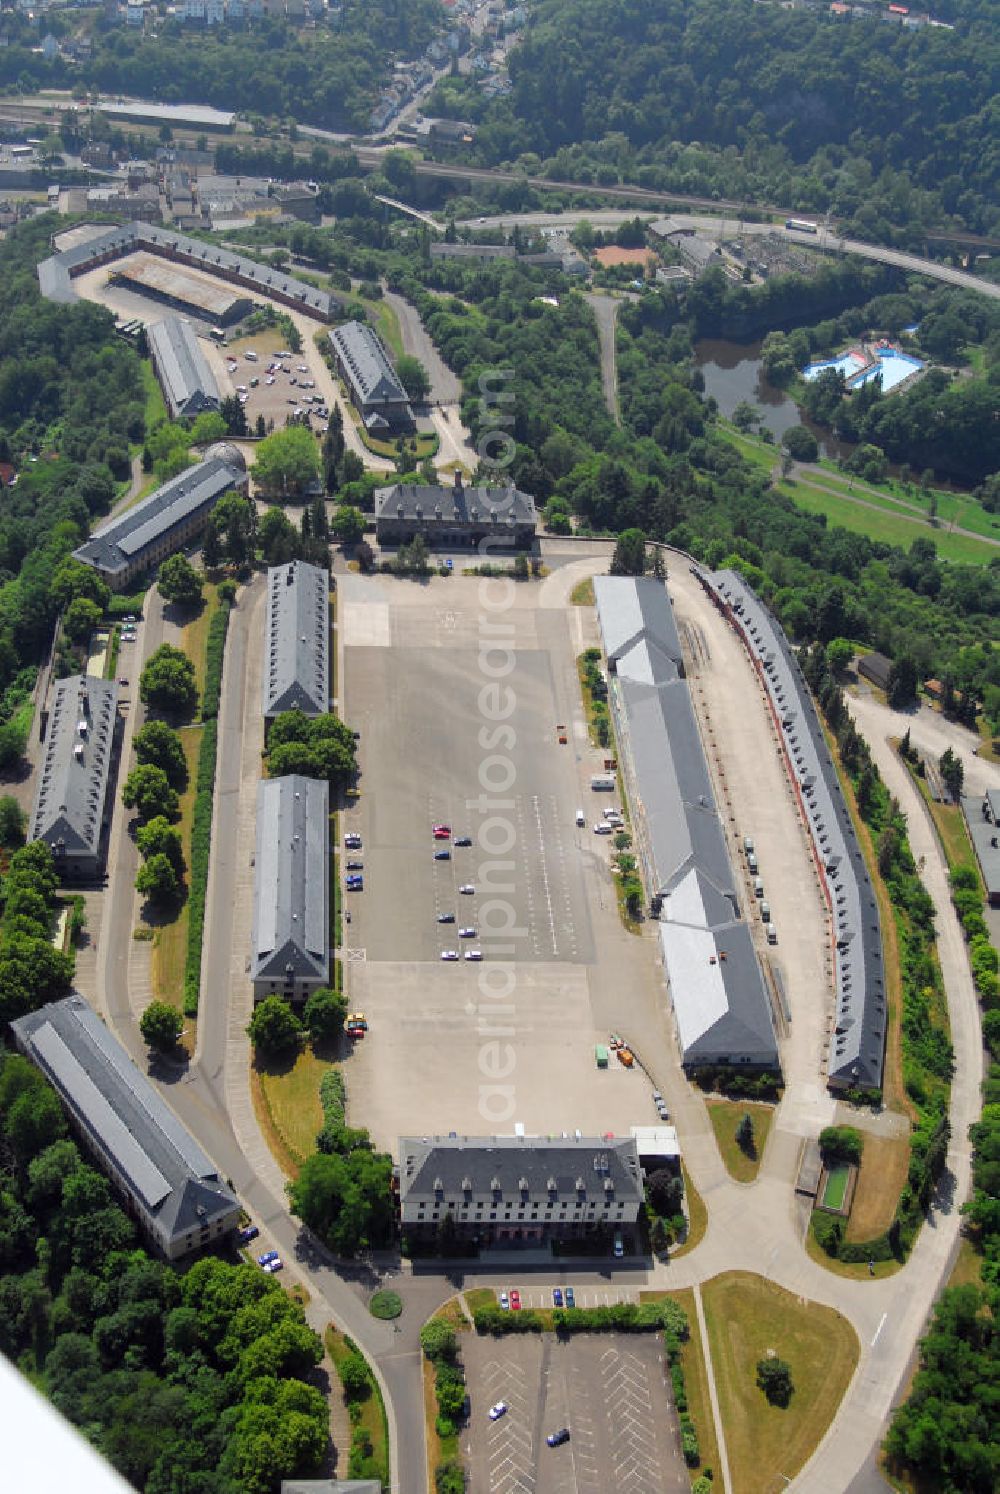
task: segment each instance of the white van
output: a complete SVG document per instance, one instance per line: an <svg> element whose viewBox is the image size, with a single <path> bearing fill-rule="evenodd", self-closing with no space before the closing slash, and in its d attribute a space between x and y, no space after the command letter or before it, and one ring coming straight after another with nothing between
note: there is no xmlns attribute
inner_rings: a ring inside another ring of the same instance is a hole
<svg viewBox="0 0 1000 1494"><path fill-rule="evenodd" d="M258 354L253 350L251 349L246 351L244 356L247 361L255 362L258 361Z"/></svg>
<svg viewBox="0 0 1000 1494"><path fill-rule="evenodd" d="M578 808L576 811L575 822L578 827L584 827L586 823L586 816L582 808Z"/></svg>
<svg viewBox="0 0 1000 1494"><path fill-rule="evenodd" d="M761 900L764 896L764 884L762 878L756 877L754 884L755 897Z"/></svg>
<svg viewBox="0 0 1000 1494"><path fill-rule="evenodd" d="M760 905L760 912L762 920L766 926L771 923L771 914L769 905L766 901L762 901Z"/></svg>
<svg viewBox="0 0 1000 1494"><path fill-rule="evenodd" d="M767 941L770 944L775 945L777 942L777 933L775 925L772 923L768 923L765 929Z"/></svg>

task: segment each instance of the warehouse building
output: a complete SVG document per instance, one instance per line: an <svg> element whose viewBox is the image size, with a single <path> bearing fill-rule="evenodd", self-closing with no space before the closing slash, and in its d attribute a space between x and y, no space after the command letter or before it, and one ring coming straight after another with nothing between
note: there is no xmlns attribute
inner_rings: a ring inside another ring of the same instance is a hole
<svg viewBox="0 0 1000 1494"><path fill-rule="evenodd" d="M744 642L769 704L809 836L821 884L834 927L834 1014L827 1063L828 1084L834 1089L881 1088L886 1033L887 1009L879 910L876 895L807 682L780 625L744 580L733 570L698 575L701 582Z"/></svg>
<svg viewBox="0 0 1000 1494"><path fill-rule="evenodd" d="M217 443L208 449L203 460L174 478L140 502L113 518L72 553L75 559L96 569L114 590L122 591L136 578L200 535L214 506L229 491L247 492L248 478L240 449L228 443Z"/></svg>
<svg viewBox="0 0 1000 1494"><path fill-rule="evenodd" d="M19 1049L36 1064L55 1089L80 1140L122 1196L127 1209L156 1248L170 1261L184 1258L228 1235L239 1223L239 1203L208 1158L84 998L76 993L10 1023Z"/></svg>
<svg viewBox="0 0 1000 1494"><path fill-rule="evenodd" d="M131 222L97 234L39 263L37 273L41 293L48 299L67 303L78 299L72 283L77 276L137 253L186 266L323 322L330 321L343 302L339 296L299 280L270 265L233 252L214 243L190 237L174 229L138 222Z"/></svg>
<svg viewBox="0 0 1000 1494"><path fill-rule="evenodd" d="M377 333L370 327L358 321L350 321L336 328L329 334L337 370L347 386L351 400L360 414L369 433L375 436L413 432L415 423L408 397Z"/></svg>
<svg viewBox="0 0 1000 1494"><path fill-rule="evenodd" d="M660 944L683 1064L690 1070L709 1065L738 1065L764 1069L777 1068L778 1052L770 1000L748 926L742 920L733 871L686 679L673 609L664 585L652 578L597 577L594 586L609 675L609 700L614 714L633 820L636 848L653 915L659 919Z"/></svg>
<svg viewBox="0 0 1000 1494"><path fill-rule="evenodd" d="M177 317L170 317L149 326L147 335L154 368L162 389L171 419L190 418L206 411L218 411L221 403L220 391L193 329L187 321Z"/></svg>
<svg viewBox="0 0 1000 1494"><path fill-rule="evenodd" d="M86 675L74 675L56 681L29 831L29 840L43 840L52 850L58 874L65 879L90 879L99 875L103 866L108 820L107 799L117 726L117 683Z"/></svg>
<svg viewBox="0 0 1000 1494"><path fill-rule="evenodd" d="M310 716L325 714L329 709L329 575L326 569L297 560L288 564L269 568L263 680L263 715L266 721L285 711L297 709Z"/></svg>
<svg viewBox="0 0 1000 1494"><path fill-rule="evenodd" d="M633 1138L507 1136L471 1137L452 1135L399 1139L399 1191L401 1226L413 1240L432 1239L448 1216L458 1237L484 1247L508 1245L521 1246L592 1236L610 1246L610 1232L634 1226L643 1202L643 1176Z"/></svg>
<svg viewBox="0 0 1000 1494"><path fill-rule="evenodd" d="M255 1001L275 993L295 1002L304 1002L314 990L329 983L329 789L327 781L289 775L262 781L258 785L256 831L255 888L251 971Z"/></svg>
<svg viewBox="0 0 1000 1494"><path fill-rule="evenodd" d="M531 496L514 488L463 487L461 472L456 470L452 487L403 484L375 491L376 538L380 546L408 545L419 533L433 551L475 547L487 541L509 548L530 548L534 542L537 522L535 503Z"/></svg>

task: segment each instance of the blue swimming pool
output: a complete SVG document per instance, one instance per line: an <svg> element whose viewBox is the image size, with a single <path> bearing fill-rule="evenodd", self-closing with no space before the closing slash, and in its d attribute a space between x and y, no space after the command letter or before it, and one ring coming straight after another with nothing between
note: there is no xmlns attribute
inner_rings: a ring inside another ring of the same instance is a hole
<svg viewBox="0 0 1000 1494"><path fill-rule="evenodd" d="M850 353L845 353L836 358L823 360L809 365L803 370L803 376L806 380L811 382L818 378L821 373L828 369L834 369L842 373L848 381L858 374L859 370L864 367L864 362L858 354Z"/></svg>
<svg viewBox="0 0 1000 1494"><path fill-rule="evenodd" d="M848 380L850 388L859 388L881 374L883 393L887 393L924 367L923 361L913 356L902 353L894 349L879 350L877 365Z"/></svg>

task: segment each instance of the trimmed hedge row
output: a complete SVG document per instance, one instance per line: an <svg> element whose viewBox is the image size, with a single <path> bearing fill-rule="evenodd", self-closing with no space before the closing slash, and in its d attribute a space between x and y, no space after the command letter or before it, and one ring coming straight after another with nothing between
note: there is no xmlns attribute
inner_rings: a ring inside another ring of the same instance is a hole
<svg viewBox="0 0 1000 1494"><path fill-rule="evenodd" d="M552 1328L559 1334L612 1331L625 1332L644 1332L672 1327L676 1330L675 1313L682 1311L668 1300L654 1303L622 1303L593 1308L553 1309L550 1315ZM485 1306L474 1311L474 1324L477 1332L498 1335L545 1330L548 1325L546 1319L536 1311L529 1309L518 1312L505 1311L498 1306Z"/></svg>
<svg viewBox="0 0 1000 1494"><path fill-rule="evenodd" d="M206 646L206 670L201 712L203 720L215 719L218 714L224 653L231 607L224 598L210 621Z"/></svg>
<svg viewBox="0 0 1000 1494"><path fill-rule="evenodd" d="M218 610L211 620L206 648L206 675L202 707L204 726L198 758L191 838L187 950L185 965L183 1003L185 1015L195 1016L198 1010L207 887L218 741L218 714L223 659L231 607L227 600L222 600Z"/></svg>

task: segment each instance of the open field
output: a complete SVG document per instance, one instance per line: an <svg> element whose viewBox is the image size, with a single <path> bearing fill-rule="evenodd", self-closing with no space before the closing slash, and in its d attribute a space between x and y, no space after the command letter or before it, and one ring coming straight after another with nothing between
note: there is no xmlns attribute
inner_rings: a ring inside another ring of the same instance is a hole
<svg viewBox="0 0 1000 1494"><path fill-rule="evenodd" d="M707 1108L722 1159L730 1175L739 1182L748 1183L755 1181L760 1168L774 1114L774 1107L765 1104L733 1101L713 1097L707 1100ZM744 1115L750 1115L753 1127L754 1143L752 1152L745 1151L736 1140L736 1131Z"/></svg>
<svg viewBox="0 0 1000 1494"><path fill-rule="evenodd" d="M725 1428L733 1494L779 1494L811 1455L834 1415L857 1363L859 1346L853 1327L834 1310L796 1297L764 1278L744 1272L730 1272L710 1280L702 1289L714 1374ZM755 1383L757 1361L772 1352L790 1365L794 1390L790 1405L785 1409L770 1405Z"/></svg>
<svg viewBox="0 0 1000 1494"><path fill-rule="evenodd" d="M974 538L944 531L929 524L914 523L885 509L870 507L797 480L778 484L778 489L806 511L825 514L829 523L884 543L908 549L916 538L925 537L933 539L941 559L972 565L986 565L996 558L1000 551Z"/></svg>
<svg viewBox="0 0 1000 1494"><path fill-rule="evenodd" d="M969 564L989 564L1000 552L995 545L985 544L968 535L952 534L946 526L953 523L994 539L1000 538L1000 525L973 499L935 489L938 524L931 523L929 495L905 492L896 481L875 487L858 481L852 486L851 479L830 462L815 463L815 482L803 476L777 482L777 490L807 511L826 514L829 523L907 550L918 536L932 539L942 559ZM724 423L725 438L758 470L770 475L781 462L780 447L743 434Z"/></svg>

